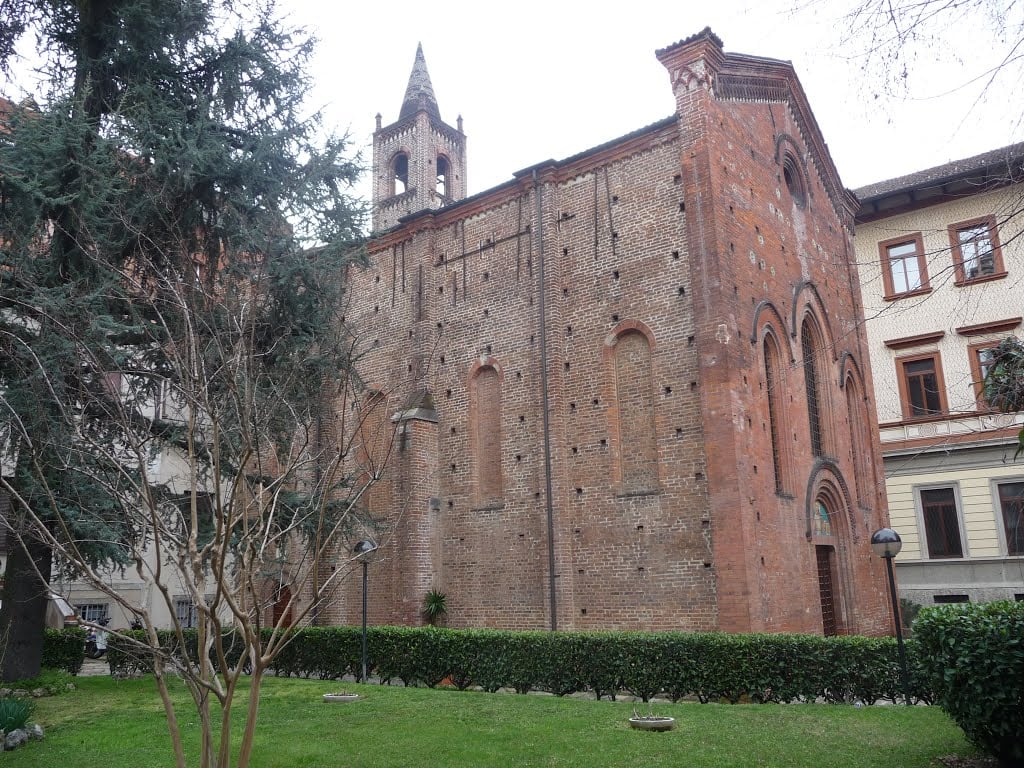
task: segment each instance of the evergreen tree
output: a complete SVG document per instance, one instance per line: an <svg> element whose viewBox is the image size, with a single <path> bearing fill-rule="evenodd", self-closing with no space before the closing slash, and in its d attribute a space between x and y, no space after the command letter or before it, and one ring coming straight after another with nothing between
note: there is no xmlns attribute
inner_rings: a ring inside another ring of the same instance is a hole
<svg viewBox="0 0 1024 768"><path fill-rule="evenodd" d="M251 470L268 455L288 456L297 429L315 422L324 377L348 368L348 343L337 320L342 272L356 251L364 212L349 194L358 170L342 138L322 137L320 121L303 113L312 40L277 21L273 3L244 4L220 0L0 0L0 68L11 71L16 42L33 38L50 86L38 105L13 108L0 131L0 420L5 429L3 485L11 497L11 542L0 620L4 680L30 677L38 671L51 567L64 567L79 573L104 564L137 565L139 542L157 534L140 510L154 515L162 492L147 476L147 463L163 450L176 450L194 459L183 547L202 548L197 530L225 524L226 506L196 504L199 493L242 476L255 487L267 472ZM298 507L325 509L335 490L321 488L319 501L294 493L271 514L293 516ZM171 391L179 419L153 410Z"/></svg>

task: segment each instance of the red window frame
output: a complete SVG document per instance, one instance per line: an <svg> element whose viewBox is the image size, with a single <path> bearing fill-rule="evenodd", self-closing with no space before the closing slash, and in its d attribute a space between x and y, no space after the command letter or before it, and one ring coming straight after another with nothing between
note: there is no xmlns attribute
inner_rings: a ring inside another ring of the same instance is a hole
<svg viewBox="0 0 1024 768"><path fill-rule="evenodd" d="M996 221L993 214L951 224L948 228L949 237L956 275L955 285L960 286L1004 278L1007 274L1004 266ZM975 250L975 245L982 240L981 235L965 239L962 233L986 230L989 250L981 253L975 252L971 258L976 258L980 264L971 270L966 269L965 246L970 245L971 250ZM981 268L986 262L990 264L990 270L982 273Z"/></svg>
<svg viewBox="0 0 1024 768"><path fill-rule="evenodd" d="M931 291L928 275L922 234L918 232L878 242L882 268L884 288L884 299L891 300L927 293ZM898 258L902 262L912 258L916 258L919 283L916 287L910 287L909 280L905 289L897 290L893 269L893 263L892 250L909 245L914 245L914 252Z"/></svg>

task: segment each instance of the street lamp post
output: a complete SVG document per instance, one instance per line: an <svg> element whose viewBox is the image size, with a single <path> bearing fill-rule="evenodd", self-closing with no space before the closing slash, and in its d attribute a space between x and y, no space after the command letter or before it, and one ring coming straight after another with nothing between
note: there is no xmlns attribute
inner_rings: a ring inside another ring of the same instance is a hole
<svg viewBox="0 0 1024 768"><path fill-rule="evenodd" d="M362 626L361 649L361 682L367 682L367 615L368 555L377 549L377 544L370 540L362 540L356 544L353 551L361 561L362 565Z"/></svg>
<svg viewBox="0 0 1024 768"><path fill-rule="evenodd" d="M907 706L911 703L908 687L908 673L906 655L902 631L901 620L894 575L893 560L902 548L902 540L897 532L889 528L883 528L876 531L871 538L871 545L874 552L886 562L897 642L900 667L901 685Z"/></svg>

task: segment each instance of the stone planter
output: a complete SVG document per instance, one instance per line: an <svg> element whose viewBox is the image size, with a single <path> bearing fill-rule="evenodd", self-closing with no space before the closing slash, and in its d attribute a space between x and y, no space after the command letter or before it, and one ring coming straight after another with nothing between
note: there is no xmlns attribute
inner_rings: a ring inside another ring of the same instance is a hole
<svg viewBox="0 0 1024 768"><path fill-rule="evenodd" d="M360 697L358 694L352 693L328 693L323 695L323 701L328 702L345 703L358 701Z"/></svg>
<svg viewBox="0 0 1024 768"><path fill-rule="evenodd" d="M673 717L633 717L629 719L630 726L635 729L650 731L667 731L673 729L675 721Z"/></svg>

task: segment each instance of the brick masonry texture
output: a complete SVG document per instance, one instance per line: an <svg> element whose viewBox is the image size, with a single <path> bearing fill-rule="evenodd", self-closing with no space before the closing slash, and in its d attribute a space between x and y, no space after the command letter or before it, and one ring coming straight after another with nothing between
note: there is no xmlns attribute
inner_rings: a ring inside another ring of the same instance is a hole
<svg viewBox="0 0 1024 768"><path fill-rule="evenodd" d="M398 438L371 504L387 525L371 580L370 621L416 624L428 588L448 594L448 625L533 629L611 629L823 632L816 547L832 547L840 631L881 635L891 629L882 561L870 553L869 533L887 522L877 437L868 439L858 481L850 422L876 423L872 400L847 397L843 384L852 377L859 392L872 392L850 234L854 201L840 182L790 64L723 52L720 41L707 31L659 52L677 100L676 116L564 161L544 163L470 199L406 216L372 240L370 269L349 273L347 318L365 352L360 369L370 391L384 397ZM822 331L818 350L825 456L812 456L799 332L809 312ZM780 344L780 438L792 478L776 494L763 348L768 328ZM358 622L357 592L347 590L325 614L338 621ZM835 534L824 539L811 534L816 501L828 501ZM557 613L550 615L552 569Z"/></svg>

